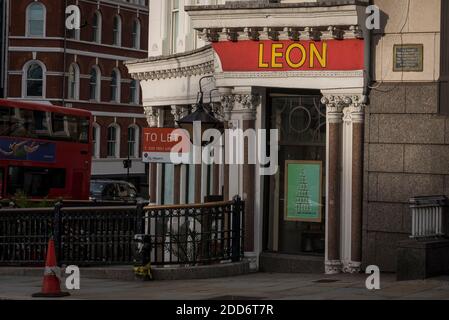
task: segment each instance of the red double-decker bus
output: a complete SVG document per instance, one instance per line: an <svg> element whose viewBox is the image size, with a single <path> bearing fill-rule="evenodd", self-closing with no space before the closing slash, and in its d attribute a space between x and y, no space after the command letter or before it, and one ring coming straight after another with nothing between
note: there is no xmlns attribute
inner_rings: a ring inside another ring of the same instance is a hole
<svg viewBox="0 0 449 320"><path fill-rule="evenodd" d="M35 199L49 199L60 198L76 200L87 200L89 196L89 190L91 171L92 146L91 135L92 116L90 112L81 110L34 103L22 102L0 99L0 198L12 197L22 194Z"/></svg>

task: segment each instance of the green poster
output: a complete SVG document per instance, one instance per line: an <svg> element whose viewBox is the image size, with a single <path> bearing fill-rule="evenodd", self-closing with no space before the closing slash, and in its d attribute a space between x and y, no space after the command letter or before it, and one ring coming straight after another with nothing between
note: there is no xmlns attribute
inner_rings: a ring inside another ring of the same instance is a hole
<svg viewBox="0 0 449 320"><path fill-rule="evenodd" d="M322 220L322 161L286 161L285 175L286 179L285 184L286 199L285 216L285 221L291 221L314 222L320 223Z"/></svg>

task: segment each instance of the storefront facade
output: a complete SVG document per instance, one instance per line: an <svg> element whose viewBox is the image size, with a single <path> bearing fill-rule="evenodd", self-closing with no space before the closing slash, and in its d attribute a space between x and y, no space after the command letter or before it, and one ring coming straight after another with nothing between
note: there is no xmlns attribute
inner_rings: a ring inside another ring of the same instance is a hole
<svg viewBox="0 0 449 320"><path fill-rule="evenodd" d="M205 75L214 77L203 89L207 93L211 91L211 104L216 117L222 120L227 128L247 130L278 129L278 141L267 141L267 151L274 142L277 147L278 169L274 175L261 175L262 164L217 165L207 166L150 164L150 198L155 204L201 203L209 196L220 195L227 200L238 194L246 200L245 255L252 263L252 268L273 271L273 262L266 259L266 253L278 262L277 269L283 271L336 273L341 272L355 273L374 260L368 259L373 243L365 243L370 227L366 217L367 199L366 161L370 161L367 152L365 121L371 103L369 99L373 61L371 31L366 29L366 1L307 2L301 1L230 1L187 6L179 2L152 1L151 15L160 17L150 34L150 57L144 60L127 62L130 73L141 82L143 93L143 102L149 125L154 127L175 126L177 120L190 112L195 103L199 89L198 80ZM249 144L245 142L245 153L249 152Z"/></svg>

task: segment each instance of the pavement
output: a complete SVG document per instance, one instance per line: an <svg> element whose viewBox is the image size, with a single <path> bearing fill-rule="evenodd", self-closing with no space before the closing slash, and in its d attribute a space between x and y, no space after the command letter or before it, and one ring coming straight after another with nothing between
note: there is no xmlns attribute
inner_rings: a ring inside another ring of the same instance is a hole
<svg viewBox="0 0 449 320"><path fill-rule="evenodd" d="M83 279L81 273L81 289L77 291L71 291L71 296L63 299L88 300L253 300L397 300L449 300L449 276L426 280L416 281L397 282L394 275L388 274L381 275L381 289L373 291L366 289L365 283L367 275L351 275L343 274L330 276L311 274L285 274L256 273L234 277L202 280L152 281L147 282L139 281L121 281L98 279ZM29 276L0 276L0 300L30 300L32 294L40 291L43 277Z"/></svg>

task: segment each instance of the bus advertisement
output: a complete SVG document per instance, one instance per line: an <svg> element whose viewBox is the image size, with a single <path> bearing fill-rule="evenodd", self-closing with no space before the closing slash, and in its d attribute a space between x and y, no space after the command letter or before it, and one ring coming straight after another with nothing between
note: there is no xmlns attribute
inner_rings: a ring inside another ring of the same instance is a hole
<svg viewBox="0 0 449 320"><path fill-rule="evenodd" d="M0 99L0 198L14 197L21 194L34 199L51 199L60 198L74 200L87 200L89 196L89 191L91 171L92 143L91 139L92 123L91 113L87 111L41 104Z"/></svg>

